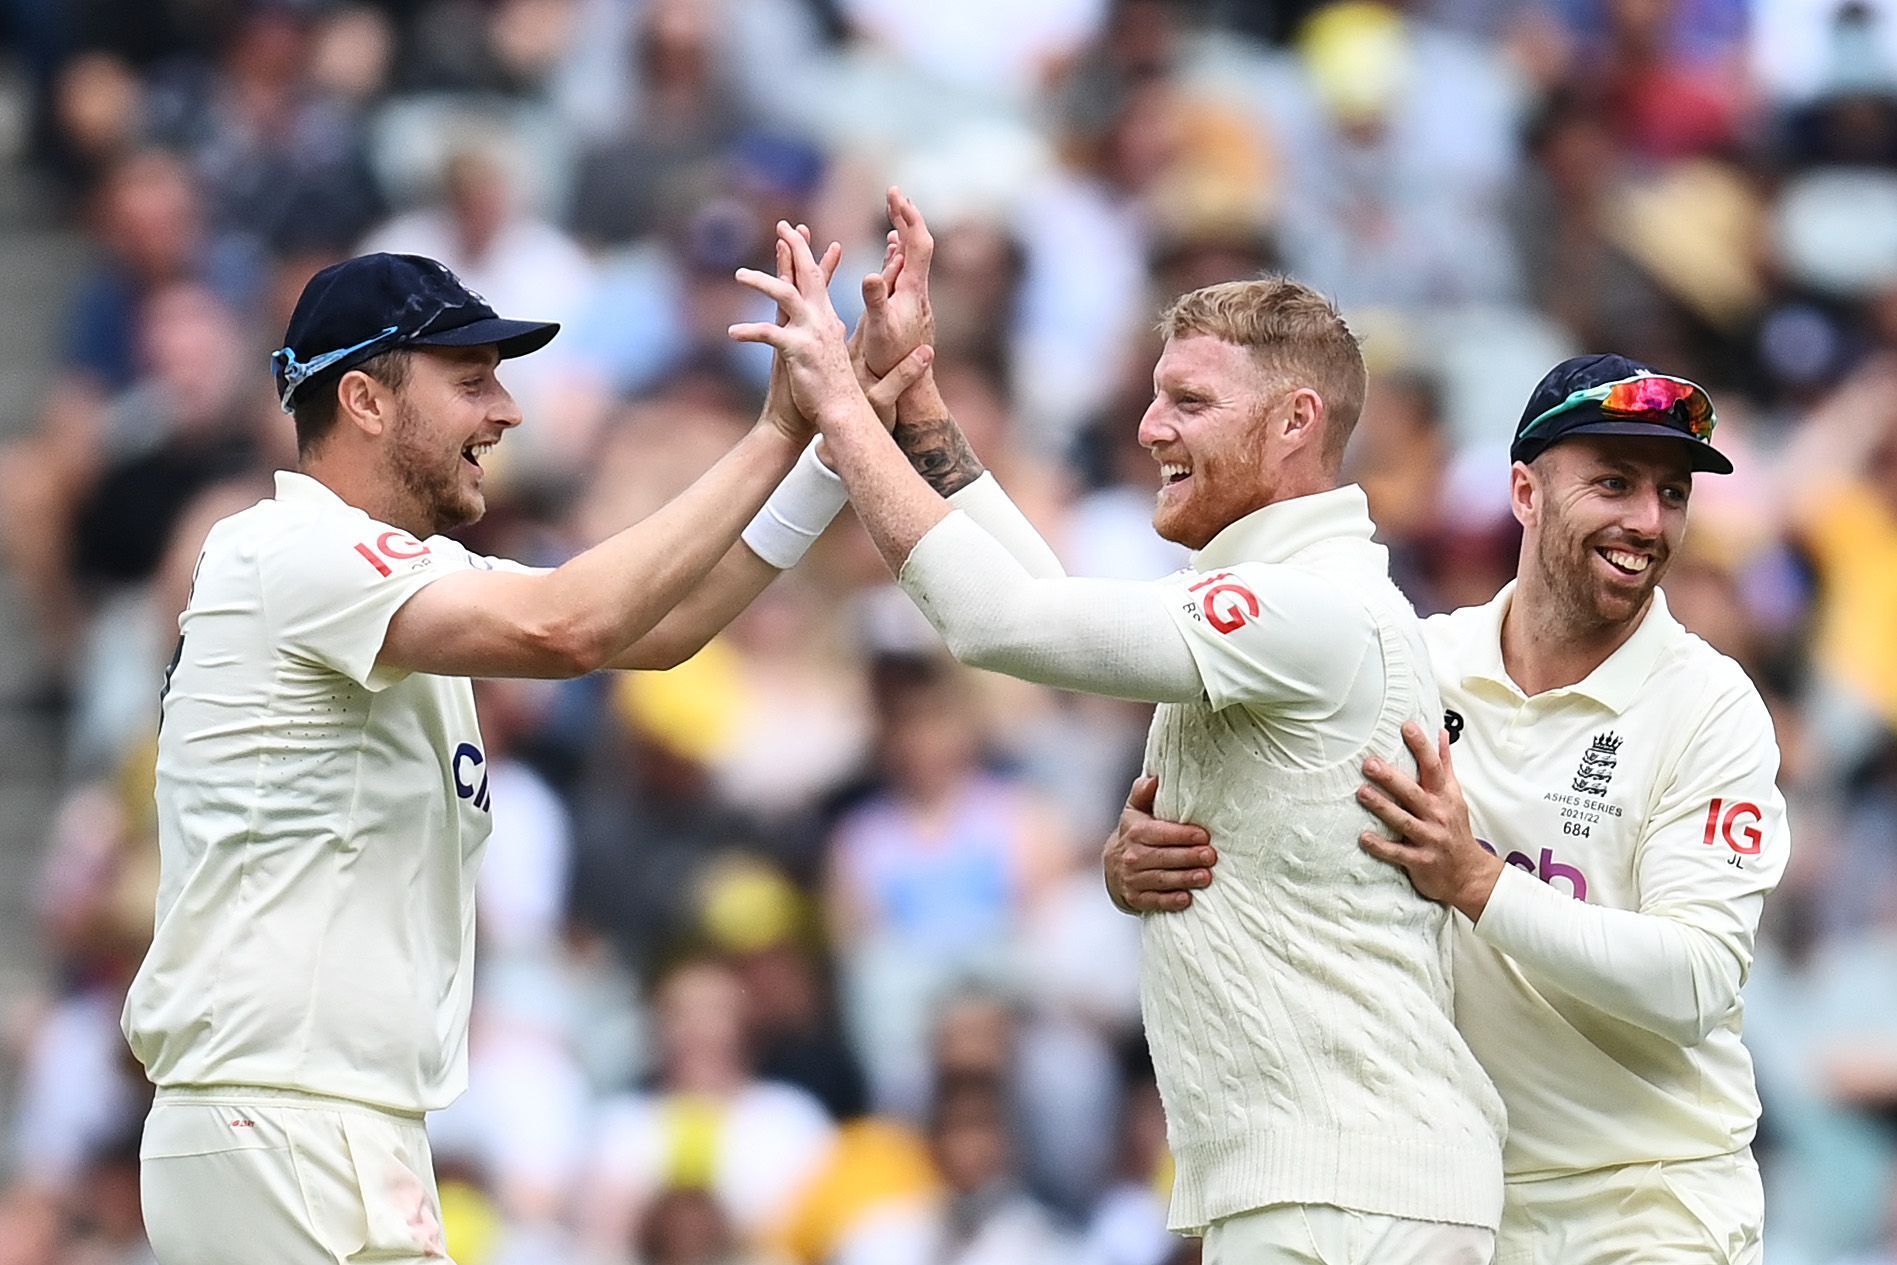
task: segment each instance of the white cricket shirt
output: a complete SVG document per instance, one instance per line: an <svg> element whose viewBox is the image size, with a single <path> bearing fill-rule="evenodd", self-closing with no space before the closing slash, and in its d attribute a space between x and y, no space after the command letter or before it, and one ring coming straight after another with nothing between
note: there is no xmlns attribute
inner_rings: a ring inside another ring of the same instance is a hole
<svg viewBox="0 0 1897 1265"><path fill-rule="evenodd" d="M1741 1041L1739 986L1749 970L1762 903L1785 869L1789 840L1784 803L1775 783L1779 757L1767 708L1741 669L1674 620L1660 592L1629 640L1582 682L1527 698L1509 678L1502 661L1500 631L1512 584L1490 603L1425 620L1424 633L1453 734L1452 761L1468 798L1475 834L1509 863L1477 925L1456 915L1455 997L1458 1026L1500 1091L1509 1115L1505 1168L1511 1180L1734 1152L1751 1141L1760 1111L1750 1058Z"/></svg>
<svg viewBox="0 0 1897 1265"><path fill-rule="evenodd" d="M217 523L207 536L163 703L156 782L161 870L155 939L130 990L121 1024L132 1049L158 1086L232 1084L287 1088L416 1112L443 1108L465 1089L477 866L490 829L487 774L470 681L375 667L390 618L407 598L440 576L471 567L518 569L436 536L421 542L349 505L312 477L279 471L276 496Z"/></svg>

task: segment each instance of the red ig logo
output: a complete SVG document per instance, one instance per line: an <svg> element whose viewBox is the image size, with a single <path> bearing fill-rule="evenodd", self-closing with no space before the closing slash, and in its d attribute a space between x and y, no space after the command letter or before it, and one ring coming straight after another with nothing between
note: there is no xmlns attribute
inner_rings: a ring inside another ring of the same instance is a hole
<svg viewBox="0 0 1897 1265"><path fill-rule="evenodd" d="M392 572L382 557L398 561L406 561L423 557L430 553L430 548L406 533L392 530L381 533L376 539L373 551L367 543L357 543L353 549L384 577L392 576Z"/></svg>
<svg viewBox="0 0 1897 1265"><path fill-rule="evenodd" d="M1710 803L1705 822L1702 845L1709 846L1713 844L1716 832L1734 853L1745 855L1757 855L1761 850L1763 839L1761 830L1754 824L1761 819L1762 813L1758 806L1749 802L1736 802L1726 806L1722 798L1714 798Z"/></svg>
<svg viewBox="0 0 1897 1265"><path fill-rule="evenodd" d="M1210 625L1221 634L1229 634L1242 627L1248 618L1256 618L1261 612L1261 605L1255 594L1228 572L1218 572L1189 587L1189 593L1205 590L1200 598L1201 609Z"/></svg>

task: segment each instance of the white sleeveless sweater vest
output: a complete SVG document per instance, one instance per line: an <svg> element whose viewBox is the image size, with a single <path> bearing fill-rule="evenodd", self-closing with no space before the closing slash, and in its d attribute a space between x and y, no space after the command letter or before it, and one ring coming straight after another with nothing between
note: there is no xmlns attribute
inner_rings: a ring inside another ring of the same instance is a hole
<svg viewBox="0 0 1897 1265"><path fill-rule="evenodd" d="M1207 703L1159 705L1149 735L1145 769L1159 778L1158 817L1204 825L1220 853L1213 884L1186 910L1143 919L1142 1005L1177 1167L1169 1225L1197 1232L1216 1220L1277 1203L1324 1204L1402 1218L1496 1227L1501 1209L1503 1108L1453 1024L1446 909L1417 895L1404 873L1363 853L1357 835L1378 823L1354 802L1364 757L1373 752L1414 770L1399 728L1414 717L1433 735L1443 715L1414 611L1380 568L1367 567L1362 549L1333 539L1316 542L1283 560L1360 593L1379 630L1386 697L1374 733L1361 751L1325 769L1290 769L1272 760L1260 717L1244 705L1215 710Z"/></svg>

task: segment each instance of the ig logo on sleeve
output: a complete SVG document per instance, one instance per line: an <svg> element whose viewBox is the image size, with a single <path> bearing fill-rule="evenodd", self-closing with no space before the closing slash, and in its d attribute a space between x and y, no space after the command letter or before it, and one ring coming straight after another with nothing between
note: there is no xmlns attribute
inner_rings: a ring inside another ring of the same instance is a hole
<svg viewBox="0 0 1897 1265"><path fill-rule="evenodd" d="M1248 620L1257 618L1261 612L1261 605L1256 595L1240 580L1226 570L1208 576L1188 588L1188 593L1199 593L1198 610L1203 612L1203 619L1220 634L1229 635L1244 625Z"/></svg>
<svg viewBox="0 0 1897 1265"><path fill-rule="evenodd" d="M1762 817L1761 808L1750 802L1737 801L1729 804L1722 797L1711 800L1705 820L1702 846L1710 846L1720 838L1733 853L1728 859L1729 864L1743 868L1743 857L1758 855L1762 849L1763 835L1758 825Z"/></svg>

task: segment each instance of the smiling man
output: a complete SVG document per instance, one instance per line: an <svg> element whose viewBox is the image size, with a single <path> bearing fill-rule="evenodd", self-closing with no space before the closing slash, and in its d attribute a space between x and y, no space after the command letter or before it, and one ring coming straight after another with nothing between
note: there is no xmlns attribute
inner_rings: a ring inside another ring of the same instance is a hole
<svg viewBox="0 0 1897 1265"><path fill-rule="evenodd" d="M478 520L485 508L483 459L523 417L498 376L500 361L544 346L557 326L502 319L440 264L418 256L363 255L320 271L303 291L274 364L281 404L296 420L299 470L277 474L276 496L217 523L206 538L165 689L155 777L161 870L154 941L128 994L123 1030L157 1090L141 1148L144 1217L162 1265L333 1265L345 1261L423 1262L447 1259L423 1113L448 1105L466 1087L475 879L490 828L491 797L470 677L571 677L599 667L667 667L693 652L791 561L809 534L787 531L830 496L805 423L776 383L756 427L688 489L649 517L551 571L475 555L440 533ZM900 362L867 395L888 410L927 357Z"/></svg>
<svg viewBox="0 0 1897 1265"><path fill-rule="evenodd" d="M1418 775L1374 759L1359 797L1399 838L1365 831L1362 847L1410 875L1420 892L1454 909L1457 1024L1501 1092L1508 1111L1507 1187L1496 1265L1613 1265L1634 1260L1684 1265L1755 1265L1762 1257L1763 1196L1750 1148L1760 1112L1739 1000L1764 902L1787 865L1789 837L1770 715L1745 673L1675 621L1658 586L1683 538L1694 473L1730 473L1732 464L1711 446L1714 408L1701 387L1616 355L1566 360L1543 378L1522 414L1512 450L1511 503L1524 532L1517 579L1488 604L1430 618L1424 628L1449 727L1405 726ZM1195 904L1210 877L1203 836L1130 807L1106 853L1109 886L1122 906L1151 911Z"/></svg>
<svg viewBox="0 0 1897 1265"><path fill-rule="evenodd" d="M1493 1089L1452 1026L1443 908L1419 897L1401 874L1364 855L1355 839L1373 820L1352 796L1366 756L1404 760L1402 724L1438 715L1415 612L1392 584L1360 489L1340 483L1341 456L1364 399L1365 373L1356 339L1324 297L1283 277L1213 286L1179 298L1160 320L1165 343L1138 436L1157 464L1156 531L1196 551L1191 568L1151 584L1040 574L1001 541L1020 532L986 529L977 502L943 500L853 395L843 335L806 249L789 240L799 259L794 282L741 273L789 314L787 326L744 325L732 334L778 347L800 408L821 426L858 514L902 584L962 662L1062 688L1158 703L1146 757L1166 812L1219 825L1224 881L1187 916L1146 920L1141 995L1177 1165L1170 1224L1205 1237L1211 1265L1352 1258L1401 1265L1480 1265L1488 1260L1500 1207L1501 1112ZM903 268L925 267L930 242L911 205L892 195Z"/></svg>

